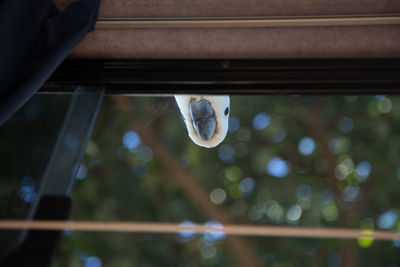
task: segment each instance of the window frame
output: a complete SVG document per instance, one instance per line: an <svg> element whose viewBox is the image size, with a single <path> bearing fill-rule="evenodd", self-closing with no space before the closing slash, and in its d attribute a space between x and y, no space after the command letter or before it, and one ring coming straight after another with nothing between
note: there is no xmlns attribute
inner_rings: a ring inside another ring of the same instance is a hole
<svg viewBox="0 0 400 267"><path fill-rule="evenodd" d="M164 93L227 94L310 94L377 94L400 93L400 58L377 58L375 59L235 59L218 60L214 59L172 60L160 60L146 59L142 60L124 59L67 59L57 69L42 88L40 92L56 92L64 90L65 85L79 85L104 86L107 94L120 94L141 93L149 94Z"/></svg>

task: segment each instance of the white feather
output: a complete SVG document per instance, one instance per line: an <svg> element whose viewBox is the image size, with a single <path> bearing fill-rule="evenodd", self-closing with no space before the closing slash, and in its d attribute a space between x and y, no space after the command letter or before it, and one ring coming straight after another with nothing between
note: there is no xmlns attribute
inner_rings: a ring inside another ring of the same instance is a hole
<svg viewBox="0 0 400 267"><path fill-rule="evenodd" d="M193 95L175 95L175 99L177 103L184 120L189 136L195 144L204 147L211 148L216 146L222 142L227 135L230 109L230 101L229 96ZM200 101L203 99L207 100L211 105L215 113L215 117L217 123L215 131L212 137L208 140L202 140L198 135L194 127L192 119L190 115L190 105L191 101ZM225 110L228 108L229 111L227 115L225 114Z"/></svg>

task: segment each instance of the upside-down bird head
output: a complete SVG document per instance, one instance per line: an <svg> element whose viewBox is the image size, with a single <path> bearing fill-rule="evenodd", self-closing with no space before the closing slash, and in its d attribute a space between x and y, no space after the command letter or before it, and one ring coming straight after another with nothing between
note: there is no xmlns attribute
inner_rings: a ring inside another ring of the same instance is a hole
<svg viewBox="0 0 400 267"><path fill-rule="evenodd" d="M174 95L184 120L189 136L196 145L209 148L217 146L220 143L225 139L228 129L228 125L230 109L230 103L229 96L216 96L194 95Z"/></svg>

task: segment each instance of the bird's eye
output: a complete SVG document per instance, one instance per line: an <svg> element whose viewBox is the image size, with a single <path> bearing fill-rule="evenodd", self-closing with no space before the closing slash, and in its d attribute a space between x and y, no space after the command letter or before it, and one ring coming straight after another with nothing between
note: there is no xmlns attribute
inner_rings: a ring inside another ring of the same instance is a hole
<svg viewBox="0 0 400 267"><path fill-rule="evenodd" d="M224 112L225 115L228 115L229 112L229 108L227 107Z"/></svg>

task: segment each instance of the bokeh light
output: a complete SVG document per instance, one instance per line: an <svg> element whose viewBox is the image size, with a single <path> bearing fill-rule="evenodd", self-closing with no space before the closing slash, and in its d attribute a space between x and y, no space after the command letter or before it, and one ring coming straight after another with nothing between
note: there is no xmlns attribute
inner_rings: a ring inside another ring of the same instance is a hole
<svg viewBox="0 0 400 267"><path fill-rule="evenodd" d="M391 111L392 107L392 103L390 99L385 97L378 101L378 110L382 113L389 113Z"/></svg>
<svg viewBox="0 0 400 267"><path fill-rule="evenodd" d="M228 133L233 133L237 131L238 130L240 126L240 122L239 118L232 116L230 116L229 119Z"/></svg>
<svg viewBox="0 0 400 267"><path fill-rule="evenodd" d="M248 215L251 220L256 221L261 220L259 219L263 218L264 214L266 210L266 206L263 204L256 204L250 207L252 208L249 209L249 213Z"/></svg>
<svg viewBox="0 0 400 267"><path fill-rule="evenodd" d="M274 143L278 143L282 141L286 138L287 134L286 130L282 128L278 128L272 135L272 142Z"/></svg>
<svg viewBox="0 0 400 267"><path fill-rule="evenodd" d="M29 175L24 176L21 180L21 186L30 186L34 187L36 183L35 179L31 176Z"/></svg>
<svg viewBox="0 0 400 267"><path fill-rule="evenodd" d="M232 163L235 159L235 153L233 149L230 145L224 145L220 147L218 151L219 158L226 163Z"/></svg>
<svg viewBox="0 0 400 267"><path fill-rule="evenodd" d="M140 151L139 156L140 154L140 159L145 162L147 162L151 161L153 157L153 153L151 149L148 147L147 146L143 147Z"/></svg>
<svg viewBox="0 0 400 267"><path fill-rule="evenodd" d="M321 206L321 210L323 217L326 221L331 222L336 220L338 216L338 209L334 201L329 201L329 202Z"/></svg>
<svg viewBox="0 0 400 267"><path fill-rule="evenodd" d="M226 194L225 190L221 189L222 188L217 188L213 190L212 190L210 194L210 199L213 203L218 204L222 204L226 199Z"/></svg>
<svg viewBox="0 0 400 267"><path fill-rule="evenodd" d="M233 182L237 181L241 178L242 174L242 171L238 166L232 165L226 168L224 173L226 178L228 181Z"/></svg>
<svg viewBox="0 0 400 267"><path fill-rule="evenodd" d="M209 243L213 243L216 241L222 241L225 239L226 235L226 233L222 231L217 231L219 230L223 230L224 228L222 224L220 222L211 220L212 221L208 221L205 223L205 227L209 227L213 229L214 230L209 230L205 231L204 236L204 240L208 242Z"/></svg>
<svg viewBox="0 0 400 267"><path fill-rule="evenodd" d="M63 230L63 235L66 237L71 237L75 231L74 229L68 228ZM70 216L68 220L70 222L74 222L74 220L72 216Z"/></svg>
<svg viewBox="0 0 400 267"><path fill-rule="evenodd" d="M84 164L80 164L79 168L76 174L76 179L81 180L85 178L86 178L86 177L88 173L88 171L85 165Z"/></svg>
<svg viewBox="0 0 400 267"><path fill-rule="evenodd" d="M242 180L239 185L239 190L243 196L247 196L251 195L254 189L255 185L255 181L253 178L247 177Z"/></svg>
<svg viewBox="0 0 400 267"><path fill-rule="evenodd" d="M354 122L351 118L347 117L342 117L339 121L339 129L344 133L348 133L352 131L354 127Z"/></svg>
<svg viewBox="0 0 400 267"><path fill-rule="evenodd" d="M102 267L102 262L100 258L93 256L91 256L84 259L84 266L87 267Z"/></svg>
<svg viewBox="0 0 400 267"><path fill-rule="evenodd" d="M348 150L349 142L347 138L343 137L335 137L331 139L330 138L329 145L330 151L334 154L340 154L345 152Z"/></svg>
<svg viewBox="0 0 400 267"><path fill-rule="evenodd" d="M377 100L380 100L385 98L387 96L385 95L376 95L372 96Z"/></svg>
<svg viewBox="0 0 400 267"><path fill-rule="evenodd" d="M37 194L37 193L34 187L30 186L22 186L20 189L19 194L20 197L24 202L29 203L33 203L36 198Z"/></svg>
<svg viewBox="0 0 400 267"><path fill-rule="evenodd" d="M363 248L367 248L372 246L374 239L375 238L369 237L361 237L357 239L359 246ZM373 230L367 229L366 230L362 230L361 233L366 234L372 234L373 232Z"/></svg>
<svg viewBox="0 0 400 267"><path fill-rule="evenodd" d="M293 205L288 209L286 217L288 222L291 223L295 223L299 220L302 215L302 208L298 205Z"/></svg>
<svg viewBox="0 0 400 267"><path fill-rule="evenodd" d="M297 190L297 194L296 194L299 199L308 199L310 198L312 194L312 190L310 186L306 185L300 185Z"/></svg>
<svg viewBox="0 0 400 267"><path fill-rule="evenodd" d="M127 149L131 150L131 151L135 149L140 145L141 141L140 136L134 131L128 131L124 134L123 139L123 144Z"/></svg>
<svg viewBox="0 0 400 267"><path fill-rule="evenodd" d="M393 210L388 210L380 215L377 220L377 226L383 229L392 229L395 224L397 220L398 216Z"/></svg>
<svg viewBox="0 0 400 267"><path fill-rule="evenodd" d="M216 256L217 251L215 246L211 245L203 245L200 249L200 253L203 258L206 259L210 259Z"/></svg>
<svg viewBox="0 0 400 267"><path fill-rule="evenodd" d="M78 146L79 142L77 137L75 133L67 133L64 138L63 142L66 147L72 150L73 149L74 149Z"/></svg>
<svg viewBox="0 0 400 267"><path fill-rule="evenodd" d="M274 200L271 200L266 203L266 213L271 222L276 223L281 223L283 220L284 211L282 207L278 202Z"/></svg>
<svg viewBox="0 0 400 267"><path fill-rule="evenodd" d="M357 180L361 182L365 181L366 179L370 174L372 169L371 164L367 161L363 161L359 163L356 168Z"/></svg>
<svg viewBox="0 0 400 267"><path fill-rule="evenodd" d="M86 153L91 156L94 156L99 153L99 148L97 144L91 140L89 140L89 141L86 148Z"/></svg>
<svg viewBox="0 0 400 267"><path fill-rule="evenodd" d="M229 196L234 199L241 199L243 197L242 193L241 193L239 188L240 184L238 183L234 183L230 185L229 190Z"/></svg>
<svg viewBox="0 0 400 267"><path fill-rule="evenodd" d="M337 207L334 203L327 205L322 207L322 213L325 220L329 221L333 221L337 219L338 213Z"/></svg>
<svg viewBox="0 0 400 267"><path fill-rule="evenodd" d="M340 162L335 168L335 175L337 179L342 180L346 179L354 170L354 163L351 158L346 158Z"/></svg>
<svg viewBox="0 0 400 267"><path fill-rule="evenodd" d="M359 194L360 190L359 186L357 185L348 185L350 186L346 186L343 192L343 199L348 202L352 202L356 200Z"/></svg>
<svg viewBox="0 0 400 267"><path fill-rule="evenodd" d="M31 176L27 175L28 176L24 176L21 181L21 186L19 191L19 195L20 199L27 203L33 203L35 200L37 196L36 187L36 181Z"/></svg>
<svg viewBox="0 0 400 267"><path fill-rule="evenodd" d="M281 178L285 177L290 173L291 169L287 162L282 159L279 157L273 157L268 163L266 169L267 174L279 178Z"/></svg>
<svg viewBox="0 0 400 267"><path fill-rule="evenodd" d="M197 233L193 230L180 230L179 232L178 230L178 235L177 239L178 241L183 243L188 241L192 239L195 235ZM193 222L189 221L184 221L180 223L179 226L184 227L194 227L196 226Z"/></svg>
<svg viewBox="0 0 400 267"><path fill-rule="evenodd" d="M312 138L308 137L305 137L300 140L298 147L300 154L307 156L312 154L314 151L316 146L315 142Z"/></svg>
<svg viewBox="0 0 400 267"><path fill-rule="evenodd" d="M135 177L140 178L144 178L147 174L148 171L146 165L145 165L142 163L136 163L132 169L132 172Z"/></svg>
<svg viewBox="0 0 400 267"><path fill-rule="evenodd" d="M320 205L323 206L321 205L326 205L330 203L330 202L333 201L333 197L334 198L333 194L330 190L326 189L322 191L320 197Z"/></svg>
<svg viewBox="0 0 400 267"><path fill-rule="evenodd" d="M256 115L253 120L253 125L254 129L259 130L261 130L269 126L270 122L270 116L265 112L263 112Z"/></svg>
<svg viewBox="0 0 400 267"><path fill-rule="evenodd" d="M309 210L311 207L311 200L308 198L302 198L304 199L300 199L297 201L297 205L299 205L302 209L302 210L306 211L304 210Z"/></svg>

